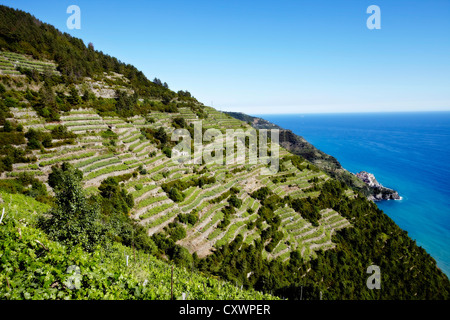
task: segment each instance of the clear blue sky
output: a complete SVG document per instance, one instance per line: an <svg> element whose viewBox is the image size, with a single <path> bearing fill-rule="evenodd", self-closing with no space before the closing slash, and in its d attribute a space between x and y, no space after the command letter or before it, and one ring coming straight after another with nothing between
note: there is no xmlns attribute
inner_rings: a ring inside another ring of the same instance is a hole
<svg viewBox="0 0 450 320"><path fill-rule="evenodd" d="M39 19L88 42L93 42L95 48L136 66L152 79L156 76L175 90L188 90L202 102L221 110L240 111L252 114L281 113L450 110L450 1L339 0L327 1L276 0L271 1L219 0L198 1L192 0L129 1L81 0L0 0L0 3L29 12ZM81 30L68 30L66 7L76 3L81 9ZM381 30L370 30L366 27L367 7L374 4L381 8Z"/></svg>

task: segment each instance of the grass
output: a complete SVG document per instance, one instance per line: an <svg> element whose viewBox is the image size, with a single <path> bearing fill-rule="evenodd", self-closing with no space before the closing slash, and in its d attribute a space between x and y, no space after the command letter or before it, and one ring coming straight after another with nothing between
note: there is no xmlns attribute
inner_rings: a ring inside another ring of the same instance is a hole
<svg viewBox="0 0 450 320"><path fill-rule="evenodd" d="M134 141L138 140L142 136L140 132L139 132L135 134L129 138L124 140L122 140L124 144L127 144Z"/></svg>
<svg viewBox="0 0 450 320"><path fill-rule="evenodd" d="M50 206L37 201L31 197L20 194L12 194L2 191L0 191L1 198L3 199L3 203L0 206L1 210L5 207L5 216L13 216L16 220L23 219L28 222L33 223L39 214L47 212L50 208Z"/></svg>
<svg viewBox="0 0 450 320"><path fill-rule="evenodd" d="M92 125L94 126L86 126L76 127L76 129L72 127L69 129L74 132L81 131L87 131L96 130L105 129L106 126L105 125L101 126L96 126Z"/></svg>
<svg viewBox="0 0 450 320"><path fill-rule="evenodd" d="M34 164L28 164L21 166L17 166L16 169L19 170L30 169L34 169L38 170L39 169L38 165L33 163Z"/></svg>
<svg viewBox="0 0 450 320"><path fill-rule="evenodd" d="M103 120L100 118L95 121L81 121L83 122L77 121L70 121L64 120L64 125L69 128L70 127L76 127L81 126L85 127L86 126L97 125L102 124Z"/></svg>
<svg viewBox="0 0 450 320"><path fill-rule="evenodd" d="M199 199L198 196L202 191L202 189L196 187L192 188L192 187L186 191L188 191L189 192L185 193L186 196L184 201L180 203L180 207L184 207L187 206L193 202L194 200Z"/></svg>
<svg viewBox="0 0 450 320"><path fill-rule="evenodd" d="M199 223L201 223L207 219L213 212L219 209L225 205L220 203L213 206L201 216Z"/></svg>
<svg viewBox="0 0 450 320"><path fill-rule="evenodd" d="M208 222L203 229L203 231L207 230L217 222L222 219L224 215L222 211L220 210L219 212L220 207L216 209L212 218L210 222ZM224 230L218 229L215 230L219 230L219 234L220 233Z"/></svg>
<svg viewBox="0 0 450 320"><path fill-rule="evenodd" d="M32 176L43 176L45 175L44 172L37 170L27 170L29 171L25 171ZM11 172L7 172L6 175L9 177L17 177L23 173L24 172L20 172L15 171Z"/></svg>

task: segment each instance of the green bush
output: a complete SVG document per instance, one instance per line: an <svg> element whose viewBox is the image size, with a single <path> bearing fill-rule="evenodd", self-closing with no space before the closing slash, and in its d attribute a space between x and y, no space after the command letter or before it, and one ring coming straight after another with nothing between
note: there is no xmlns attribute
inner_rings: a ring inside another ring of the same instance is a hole
<svg viewBox="0 0 450 320"><path fill-rule="evenodd" d="M62 165L56 165L52 166L52 170L48 177L48 182L49 186L56 190L63 186L64 179L65 175L72 179L75 179L79 184L83 177L83 173L79 170L74 168L71 164L67 162L63 162Z"/></svg>
<svg viewBox="0 0 450 320"><path fill-rule="evenodd" d="M176 187L172 187L169 191L168 194L169 198L173 200L175 202L180 202L184 200L184 194L177 189Z"/></svg>
<svg viewBox="0 0 450 320"><path fill-rule="evenodd" d="M0 132L0 146L15 145L21 145L26 143L26 141L23 133L19 132Z"/></svg>
<svg viewBox="0 0 450 320"><path fill-rule="evenodd" d="M77 245L81 245L86 251L93 251L99 245L105 244L106 240L106 229L100 219L100 211L98 206L88 203L80 183L73 172L69 171L62 175L56 190L55 205L48 213L50 217L41 217L38 221L38 226L42 229L53 239L70 246Z"/></svg>
<svg viewBox="0 0 450 320"><path fill-rule="evenodd" d="M196 213L190 212L192 213L184 214L180 213L177 217L178 221L185 224L195 225L195 224L198 220L198 216Z"/></svg>
<svg viewBox="0 0 450 320"><path fill-rule="evenodd" d="M3 131L5 132L9 132L13 131L13 128L10 121L5 121L4 124Z"/></svg>
<svg viewBox="0 0 450 320"><path fill-rule="evenodd" d="M233 196L232 194L228 200L228 203L232 206L236 208L240 208L242 204L242 200L238 198L237 197L234 193Z"/></svg>
<svg viewBox="0 0 450 320"><path fill-rule="evenodd" d="M28 140L28 147L31 149L40 149L42 146L47 147L51 147L52 145L51 140L52 142L52 137L50 133L41 131L42 130L37 130L30 128L25 135L25 136Z"/></svg>
<svg viewBox="0 0 450 320"><path fill-rule="evenodd" d="M51 135L53 138L54 139L67 139L76 138L77 135L75 133L68 131L67 127L62 125L58 125L51 130Z"/></svg>
<svg viewBox="0 0 450 320"><path fill-rule="evenodd" d="M50 202L48 195L47 190L45 186L42 182L35 178L31 175L21 171L15 179L8 179L0 180L0 189L13 194L18 193L26 195L32 197L41 202L46 203Z"/></svg>

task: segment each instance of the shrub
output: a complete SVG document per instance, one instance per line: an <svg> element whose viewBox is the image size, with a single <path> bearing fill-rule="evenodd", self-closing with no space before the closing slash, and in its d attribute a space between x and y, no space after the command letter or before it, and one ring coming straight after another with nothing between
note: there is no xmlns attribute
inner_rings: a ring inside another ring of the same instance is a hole
<svg viewBox="0 0 450 320"><path fill-rule="evenodd" d="M233 196L232 194L228 200L229 204L234 207L236 208L240 208L242 204L242 200L240 200L234 193Z"/></svg>
<svg viewBox="0 0 450 320"><path fill-rule="evenodd" d="M93 251L97 245L105 243L106 239L105 235L106 231L100 220L100 212L99 207L88 203L84 193L80 182L72 172L68 171L67 174L62 175L56 193L55 207L48 212L51 217L40 217L38 221L38 226L42 229L52 238L67 245L71 246L79 244L88 251Z"/></svg>
<svg viewBox="0 0 450 320"><path fill-rule="evenodd" d="M31 149L40 149L42 146L47 147L51 147L51 143L52 137L50 133L44 132L39 130L29 129L25 136L28 140L28 147Z"/></svg>
<svg viewBox="0 0 450 320"><path fill-rule="evenodd" d="M188 224L193 225L198 221L198 216L196 213L192 213L192 212L188 214L184 214L180 213L177 218L180 223Z"/></svg>
<svg viewBox="0 0 450 320"><path fill-rule="evenodd" d="M144 165L139 165L138 170L141 175L143 175L147 174L147 170L142 166Z"/></svg>
<svg viewBox="0 0 450 320"><path fill-rule="evenodd" d="M1 146L14 145L19 145L27 143L24 137L24 134L20 132L0 132L0 144Z"/></svg>
<svg viewBox="0 0 450 320"><path fill-rule="evenodd" d="M64 176L68 176L72 178L70 179L74 179L78 182L82 182L81 181L83 177L83 173L79 170L74 168L70 163L64 162L61 166L57 165L51 167L52 170L48 177L48 182L49 186L56 190L62 185Z"/></svg>
<svg viewBox="0 0 450 320"><path fill-rule="evenodd" d="M167 229L167 233L170 235L171 239L175 242L182 239L186 237L186 231L182 224L176 223L170 223Z"/></svg>
<svg viewBox="0 0 450 320"><path fill-rule="evenodd" d="M175 202L180 202L184 200L184 194L179 191L176 187L174 187L170 189L168 193L169 198L173 200Z"/></svg>
<svg viewBox="0 0 450 320"><path fill-rule="evenodd" d="M33 138L29 140L27 144L28 148L34 150L41 149L42 145L40 141L34 138Z"/></svg>
<svg viewBox="0 0 450 320"><path fill-rule="evenodd" d="M169 147L165 146L167 147L163 147L162 152L169 158L171 158L172 151Z"/></svg>
<svg viewBox="0 0 450 320"><path fill-rule="evenodd" d="M5 132L9 132L13 131L13 128L10 121L9 122L8 120L4 122L4 124L3 131Z"/></svg>
<svg viewBox="0 0 450 320"><path fill-rule="evenodd" d="M62 125L58 125L52 129L51 132L51 136L55 139L69 139L77 137L75 136L77 135L72 132L68 131L67 127Z"/></svg>

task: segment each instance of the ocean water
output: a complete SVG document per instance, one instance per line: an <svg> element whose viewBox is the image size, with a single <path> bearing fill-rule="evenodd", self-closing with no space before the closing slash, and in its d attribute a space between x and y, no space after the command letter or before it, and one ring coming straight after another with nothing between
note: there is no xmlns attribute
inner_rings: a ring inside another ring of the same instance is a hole
<svg viewBox="0 0 450 320"><path fill-rule="evenodd" d="M409 113L370 113L336 114L260 115L259 116L295 133L302 136L320 150L337 158L343 167L351 172L367 171L373 173L379 182L385 186L397 190L404 199L377 202L378 206L389 216L435 259L439 268L450 277L450 112L413 112Z"/></svg>

